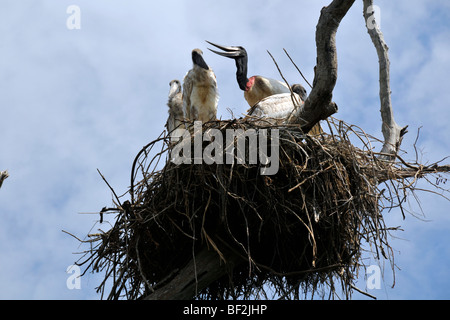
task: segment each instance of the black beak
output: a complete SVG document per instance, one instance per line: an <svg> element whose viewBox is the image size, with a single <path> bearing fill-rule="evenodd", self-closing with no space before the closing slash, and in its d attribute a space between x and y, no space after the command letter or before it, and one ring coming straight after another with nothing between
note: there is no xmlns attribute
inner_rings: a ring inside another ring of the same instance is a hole
<svg viewBox="0 0 450 320"><path fill-rule="evenodd" d="M243 47L237 46L223 46L207 41L206 42L213 46L222 50L226 52L220 52L207 48L211 51L219 55L226 57L235 59L238 58L246 57L247 56L247 52L246 51Z"/></svg>
<svg viewBox="0 0 450 320"><path fill-rule="evenodd" d="M220 52L207 48L211 51L219 55L226 57L231 58L235 60L236 68L237 68L236 75L237 81L239 86L241 90L246 91L246 85L248 81L247 74L247 66L248 60L246 51L243 47L239 46L224 46L218 45L208 41L205 41L215 47L226 52Z"/></svg>
<svg viewBox="0 0 450 320"><path fill-rule="evenodd" d="M208 70L209 68L209 67L204 60L202 56L202 51L199 49L194 49L192 52L192 59L194 64L204 69Z"/></svg>

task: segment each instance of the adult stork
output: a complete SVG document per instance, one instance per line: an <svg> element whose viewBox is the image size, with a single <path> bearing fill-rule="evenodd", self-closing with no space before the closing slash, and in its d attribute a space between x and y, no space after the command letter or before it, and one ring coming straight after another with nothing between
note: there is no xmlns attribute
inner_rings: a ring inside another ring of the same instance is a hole
<svg viewBox="0 0 450 320"><path fill-rule="evenodd" d="M273 79L257 75L248 78L247 74L248 62L248 57L245 48L238 46L223 46L207 41L210 44L226 52L221 52L210 49L209 50L219 55L230 58L235 60L237 70L236 75L237 81L240 89L244 91L244 96L250 107L252 107L261 100L271 95L283 93L289 93L290 91L289 87L283 82Z"/></svg>
<svg viewBox="0 0 450 320"><path fill-rule="evenodd" d="M181 129L183 118L184 120L183 105L182 90L180 81L175 79L169 83L170 86L167 105L169 109L168 111L169 115L166 125L167 130L171 137L178 137L179 135L177 129Z"/></svg>
<svg viewBox="0 0 450 320"><path fill-rule="evenodd" d="M193 49L192 54L193 68L189 71L184 78L183 89L183 106L184 118L193 121L197 120L204 122L217 119L216 118L218 99L218 95L216 77L213 71L206 63L203 58L203 52L199 49Z"/></svg>
<svg viewBox="0 0 450 320"><path fill-rule="evenodd" d="M238 46L223 46L207 41L210 44L224 51L224 52L217 51L210 49L209 50L219 55L234 59L237 67L236 76L240 89L244 91L244 97L250 106L249 115L273 118L282 118L290 115L294 108L291 95L291 89L299 104L303 104L306 101L307 95L305 88L300 84L293 84L290 89L286 83L273 79L257 75L248 78L247 73L248 57L245 48ZM318 134L322 131L319 123L310 130L309 134Z"/></svg>

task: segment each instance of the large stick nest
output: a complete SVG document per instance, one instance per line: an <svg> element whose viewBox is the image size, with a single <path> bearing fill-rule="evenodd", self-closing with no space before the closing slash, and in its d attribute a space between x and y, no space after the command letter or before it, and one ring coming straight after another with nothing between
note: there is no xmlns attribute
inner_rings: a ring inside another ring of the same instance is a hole
<svg viewBox="0 0 450 320"><path fill-rule="evenodd" d="M380 183L397 179L402 171L402 166L378 160L371 145L373 139L354 127L333 119L326 122L331 132L315 136L304 135L297 126L279 126L279 172L274 175L260 175L261 164L174 164L168 160L169 139L165 135L150 143L139 152L133 164L129 200L122 202L116 197L114 208L104 208L100 214L116 213L115 223L110 230L93 236L87 261L88 269L105 272L105 279L98 288L103 294L109 281L113 281L108 298L137 299L150 294L190 261L198 250L207 247L214 251L225 263L230 253L240 259L229 273L198 293L197 298L218 299L268 297L269 292L280 298L297 298L302 294L313 294L320 288L332 295L338 286L349 297L362 262L363 251L369 249L376 258L392 259L392 251L388 243L388 230L381 214L383 208L401 205L403 200L394 184L382 192L379 188ZM227 121L214 121L204 124L203 129L271 129L271 125L248 119L235 119ZM361 148L355 147L350 141L349 135L360 141ZM410 183L398 178L397 183L403 187Z"/></svg>

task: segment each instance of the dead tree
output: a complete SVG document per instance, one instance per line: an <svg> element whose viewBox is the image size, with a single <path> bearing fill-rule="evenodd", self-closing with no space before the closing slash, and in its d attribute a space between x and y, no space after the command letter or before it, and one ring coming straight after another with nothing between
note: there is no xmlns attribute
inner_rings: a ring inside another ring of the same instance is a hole
<svg viewBox="0 0 450 320"><path fill-rule="evenodd" d="M322 9L316 32L317 60L317 65L315 69L315 76L311 92L305 103L303 108L293 115L291 122L300 123L304 132L308 132L317 122L328 117L337 111L337 105L332 101L332 94L337 78L337 58L335 38L340 22L353 4L355 0L334 0L330 5ZM153 293L146 297L146 299L157 299L161 297L171 299L190 299L209 284L226 275L226 269L223 265L226 260L221 260L214 251L207 252L202 251L169 283L163 288L157 290ZM207 266L206 270L195 273L201 279L192 279L192 271ZM164 291L164 294L160 295L159 291ZM240 263L245 263L241 258ZM235 258L234 263L239 260Z"/></svg>
<svg viewBox="0 0 450 320"><path fill-rule="evenodd" d="M386 238L391 228L386 227L381 212L384 208L402 207L405 195L397 192L411 190L417 179L427 175L436 175L440 182L447 182L440 174L450 172L450 166L437 163L426 166L419 163L407 163L397 153L406 129L395 123L390 94L388 49L381 32L373 19L372 0L364 0L364 16L369 34L378 53L383 144L381 152L373 152L366 133L331 117L338 109L332 99L337 77L336 31L355 0L335 0L322 9L316 30L317 61L312 89L304 104L296 108L288 120L276 129L281 131L280 173L273 177L255 175L259 167L215 165L180 166L167 162L162 170L150 170L168 149L163 149L152 158L148 156L156 144L168 145L166 136L161 136L147 145L138 153L133 164L130 186L131 201L122 202L114 191L116 208L103 208L100 214L117 213L117 220L111 230L90 236L92 240L87 241L93 248L85 253L90 256L79 265L87 264L94 271L102 271L107 274L99 289L103 295L108 279L114 280L108 299L194 299L204 292L208 298L252 297L255 288L266 282L274 283L280 297L299 296L299 284L304 284L305 291L327 282L334 291L333 278L337 277L347 290L358 290L352 285L360 263L362 241L368 241L375 250L376 257L390 258L391 249ZM266 129L275 127L244 119L210 121L206 128ZM327 119L331 133L317 138L306 134L318 121ZM366 145L361 149L355 148L347 137L353 132ZM137 182L138 171L143 179Z"/></svg>

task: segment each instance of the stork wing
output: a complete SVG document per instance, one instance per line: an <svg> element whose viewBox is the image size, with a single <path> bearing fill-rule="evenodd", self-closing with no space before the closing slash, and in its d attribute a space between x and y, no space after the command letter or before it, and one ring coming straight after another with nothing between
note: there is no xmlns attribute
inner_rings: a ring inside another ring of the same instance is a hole
<svg viewBox="0 0 450 320"><path fill-rule="evenodd" d="M186 75L184 78L183 83L183 108L184 118L186 119L190 119L191 117L191 104L190 97L192 92L193 82L193 77L192 70L190 70Z"/></svg>
<svg viewBox="0 0 450 320"><path fill-rule="evenodd" d="M267 97L256 103L253 107L248 110L248 115L259 117L276 118L286 118L294 110L295 106L299 106L303 103L299 95L295 93L280 93L282 94L277 94Z"/></svg>

